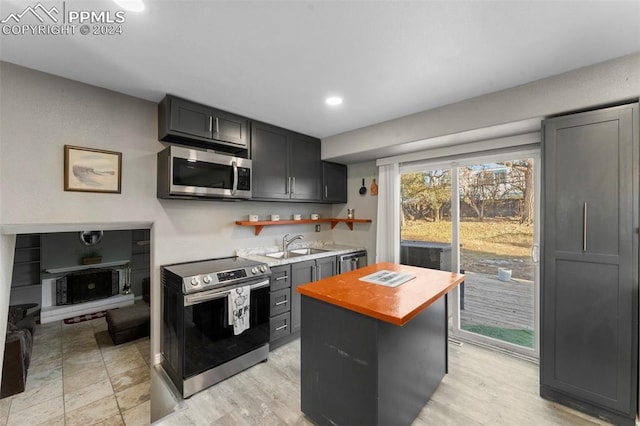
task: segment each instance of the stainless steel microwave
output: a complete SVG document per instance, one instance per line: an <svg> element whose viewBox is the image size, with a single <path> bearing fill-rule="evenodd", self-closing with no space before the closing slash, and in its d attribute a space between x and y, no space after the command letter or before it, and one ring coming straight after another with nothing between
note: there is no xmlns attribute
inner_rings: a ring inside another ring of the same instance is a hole
<svg viewBox="0 0 640 426"><path fill-rule="evenodd" d="M189 148L180 147L172 145L159 152L157 170L158 174L157 187L157 198L201 198L224 199L251 199L251 160Z"/></svg>

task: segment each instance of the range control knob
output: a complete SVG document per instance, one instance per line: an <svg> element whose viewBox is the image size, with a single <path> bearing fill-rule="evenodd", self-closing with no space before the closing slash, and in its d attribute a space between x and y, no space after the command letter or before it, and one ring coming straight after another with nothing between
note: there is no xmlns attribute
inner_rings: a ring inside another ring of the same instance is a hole
<svg viewBox="0 0 640 426"><path fill-rule="evenodd" d="M199 281L198 277L193 277L190 282L192 286L198 286L200 282Z"/></svg>
<svg viewBox="0 0 640 426"><path fill-rule="evenodd" d="M205 275L203 278L203 282L206 284L208 284L212 282L212 280L210 276L209 275Z"/></svg>
<svg viewBox="0 0 640 426"><path fill-rule="evenodd" d="M251 270L251 273L255 275L256 274L258 273L258 269L255 267L254 266Z"/></svg>
<svg viewBox="0 0 640 426"><path fill-rule="evenodd" d="M259 268L262 273L266 273L267 272L267 268L266 265L261 265L260 268Z"/></svg>

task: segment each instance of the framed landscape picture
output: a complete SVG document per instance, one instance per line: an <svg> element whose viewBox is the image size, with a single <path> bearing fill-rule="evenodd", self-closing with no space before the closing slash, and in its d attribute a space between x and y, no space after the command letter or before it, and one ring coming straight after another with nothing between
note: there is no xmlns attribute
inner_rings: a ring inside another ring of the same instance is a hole
<svg viewBox="0 0 640 426"><path fill-rule="evenodd" d="M109 193L121 193L121 169L122 153L116 152L68 145L64 145L64 191L71 191Z"/></svg>

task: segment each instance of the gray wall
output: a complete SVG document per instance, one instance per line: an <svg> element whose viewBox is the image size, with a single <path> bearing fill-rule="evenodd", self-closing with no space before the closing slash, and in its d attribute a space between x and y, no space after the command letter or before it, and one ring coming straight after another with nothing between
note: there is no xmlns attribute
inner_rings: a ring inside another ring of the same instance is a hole
<svg viewBox="0 0 640 426"><path fill-rule="evenodd" d="M13 266L15 240L15 236L3 235L0 234L0 330L6 330L7 324L8 309L11 290L11 280L10 276ZM6 336L5 332L0 332L0 348L4 348ZM4 354L4 349L0 353L0 365L2 365Z"/></svg>
<svg viewBox="0 0 640 426"><path fill-rule="evenodd" d="M81 243L78 232L74 232L43 234L41 237L40 262L41 269L51 269L68 267L81 265L81 259L86 256L96 251L102 258L102 263L126 260L130 260L132 252L132 238L131 231L127 230L125 231L105 231L102 239L98 244L91 246L87 246Z"/></svg>
<svg viewBox="0 0 640 426"><path fill-rule="evenodd" d="M249 212L261 215L276 213L284 217L296 213L307 215L314 212L324 217L331 217L331 205L251 202L203 202L184 200L158 200L156 196L156 154L164 147L157 139L157 107L154 103L0 61L0 141L0 225L4 234L38 232L68 232L86 229L136 229L151 226L151 251L152 353L158 361L160 325L160 265L191 260L235 255L235 249L276 245L284 233L302 233L306 240L330 240L334 238L329 224L322 224L322 232L316 233L312 225L290 225L266 227L259 236L254 236L253 228L235 226L235 220L246 219ZM63 192L63 148L65 144L75 145L122 152L122 194ZM2 268L0 282L6 283L2 291L9 292L11 268ZM0 320L0 330L5 328L6 314ZM6 309L8 297L0 309Z"/></svg>
<svg viewBox="0 0 640 426"><path fill-rule="evenodd" d="M345 224L337 224L333 232L335 242L347 245L358 246L362 246L367 248L369 265L375 263L376 247L377 207L377 196L372 196L370 190L371 182L374 177L377 181L378 169L373 161L369 162L357 163L348 166L348 204L334 205L333 217L347 218L347 208L355 208L355 218L362 218L373 219L372 223L366 224L354 224L352 232ZM366 195L360 195L359 190L361 186L363 177L365 180L367 191Z"/></svg>

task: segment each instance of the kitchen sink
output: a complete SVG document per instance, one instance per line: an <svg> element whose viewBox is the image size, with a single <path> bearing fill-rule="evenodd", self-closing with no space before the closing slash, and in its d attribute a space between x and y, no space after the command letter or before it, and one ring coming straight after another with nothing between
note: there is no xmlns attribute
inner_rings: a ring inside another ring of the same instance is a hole
<svg viewBox="0 0 640 426"><path fill-rule="evenodd" d="M273 253L268 253L264 254L264 256L277 259L285 258L285 252L271 252Z"/></svg>
<svg viewBox="0 0 640 426"><path fill-rule="evenodd" d="M329 250L318 249L314 248L301 248L299 249L293 249L286 252L281 251L279 252L266 253L264 256L277 259L292 257L302 256L315 254L328 252Z"/></svg>
<svg viewBox="0 0 640 426"><path fill-rule="evenodd" d="M329 250L320 249L314 248L302 248L298 249L293 249L289 251L290 254L302 256L303 255L308 255L322 253L328 252Z"/></svg>

